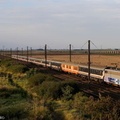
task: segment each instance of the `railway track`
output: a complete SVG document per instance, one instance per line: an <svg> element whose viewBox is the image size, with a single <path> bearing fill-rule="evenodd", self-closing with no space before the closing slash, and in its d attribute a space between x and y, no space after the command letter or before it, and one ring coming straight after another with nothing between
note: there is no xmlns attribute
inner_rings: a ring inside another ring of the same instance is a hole
<svg viewBox="0 0 120 120"><path fill-rule="evenodd" d="M85 93L89 95L91 95L96 98L99 98L99 94L102 94L100 95L107 97L105 96L109 96L116 100L120 100L120 88L115 87L111 85L103 84L105 83L100 83L96 81L93 80L89 81L85 78L79 77L72 74L68 74L61 72L56 71L54 70L50 70L47 68L40 67L40 65L32 64L28 62L18 60L14 59L12 59L19 62L23 64L25 64L30 67L37 67L41 69L42 68L46 70L49 70L49 73L53 74L53 76L62 80L66 80L71 79L77 81L80 85L80 90ZM11 58L9 57L5 56L3 57L6 58ZM0 56L1 57L2 57L4 56Z"/></svg>
<svg viewBox="0 0 120 120"><path fill-rule="evenodd" d="M96 81L92 80L89 82L87 79L78 77L78 76L66 74L61 73L63 74L58 74L53 76L60 78L59 79L69 80L68 79L76 80L80 85L81 83L80 87L82 87L79 89L89 95L91 95L96 98L99 98L99 94L100 94L105 97L109 96L110 97L111 97L116 100L120 100L120 88L117 88L117 87L102 83L100 83Z"/></svg>

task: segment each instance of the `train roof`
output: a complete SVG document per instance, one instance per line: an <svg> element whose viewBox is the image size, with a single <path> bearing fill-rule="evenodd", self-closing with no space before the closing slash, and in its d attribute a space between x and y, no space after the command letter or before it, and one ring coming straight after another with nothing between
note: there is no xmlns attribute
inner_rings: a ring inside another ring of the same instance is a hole
<svg viewBox="0 0 120 120"><path fill-rule="evenodd" d="M63 62L65 63L62 62L62 64L64 64L76 66L88 68L88 66L87 65L83 65L74 63L67 63ZM91 66L90 67L90 68L95 69L104 70L104 67Z"/></svg>
<svg viewBox="0 0 120 120"><path fill-rule="evenodd" d="M104 67L91 66L90 67L90 68L95 69L104 70ZM78 65L81 67L89 67L86 65Z"/></svg>
<svg viewBox="0 0 120 120"><path fill-rule="evenodd" d="M114 67L106 67L105 70L114 71L119 71L120 73L120 68Z"/></svg>
<svg viewBox="0 0 120 120"><path fill-rule="evenodd" d="M83 67L87 68L88 66L87 65L83 65L75 63L71 63L61 62L55 61L47 60L47 62L51 62L55 63L64 64L76 66ZM92 66L89 68L95 69L104 70L104 67L100 67ZM46 61L43 59L41 59L29 57L29 59L41 61ZM28 58L25 56L19 56L19 57ZM11 55L13 56L17 56L18 55Z"/></svg>

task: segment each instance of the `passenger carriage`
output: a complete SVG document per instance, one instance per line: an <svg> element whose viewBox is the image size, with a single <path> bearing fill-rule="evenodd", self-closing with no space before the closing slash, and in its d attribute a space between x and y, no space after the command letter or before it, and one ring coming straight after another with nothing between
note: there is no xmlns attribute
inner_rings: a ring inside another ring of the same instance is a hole
<svg viewBox="0 0 120 120"><path fill-rule="evenodd" d="M90 69L90 77L95 79L98 80L103 80L104 72L104 68L99 67L95 67L91 66ZM79 68L79 74L86 76L88 76L88 66L86 66L80 65Z"/></svg>

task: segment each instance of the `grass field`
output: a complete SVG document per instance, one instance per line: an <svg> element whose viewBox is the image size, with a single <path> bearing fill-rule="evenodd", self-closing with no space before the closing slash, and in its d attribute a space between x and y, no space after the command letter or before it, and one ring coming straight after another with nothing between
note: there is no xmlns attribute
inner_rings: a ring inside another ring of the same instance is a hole
<svg viewBox="0 0 120 120"><path fill-rule="evenodd" d="M100 66L102 67L106 66L110 66L115 67L115 64L117 64L117 65L120 69L120 55L91 55L91 65L96 66ZM72 55L72 63L83 64L87 65L88 61L88 56L86 55ZM57 61L66 62L70 62L70 56L68 55L48 55L47 58L48 60ZM44 59L44 55L41 55L37 56L31 56L35 58Z"/></svg>

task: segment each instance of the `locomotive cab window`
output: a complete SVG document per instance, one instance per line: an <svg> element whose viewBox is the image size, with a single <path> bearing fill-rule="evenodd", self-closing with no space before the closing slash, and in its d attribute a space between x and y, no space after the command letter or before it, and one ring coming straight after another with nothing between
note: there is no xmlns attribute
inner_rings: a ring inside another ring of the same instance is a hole
<svg viewBox="0 0 120 120"><path fill-rule="evenodd" d="M105 71L105 73L108 73L108 71Z"/></svg>

